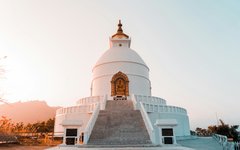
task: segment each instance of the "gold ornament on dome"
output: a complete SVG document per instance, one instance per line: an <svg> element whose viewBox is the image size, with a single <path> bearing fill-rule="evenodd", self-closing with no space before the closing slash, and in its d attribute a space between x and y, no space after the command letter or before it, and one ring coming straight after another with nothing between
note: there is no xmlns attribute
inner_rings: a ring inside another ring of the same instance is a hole
<svg viewBox="0 0 240 150"><path fill-rule="evenodd" d="M122 24L120 19L119 21L117 33L112 36L112 38L121 39L127 39L130 37L124 33L122 29Z"/></svg>
<svg viewBox="0 0 240 150"><path fill-rule="evenodd" d="M116 73L112 78L111 83L111 96L129 96L129 81L127 75L121 72Z"/></svg>

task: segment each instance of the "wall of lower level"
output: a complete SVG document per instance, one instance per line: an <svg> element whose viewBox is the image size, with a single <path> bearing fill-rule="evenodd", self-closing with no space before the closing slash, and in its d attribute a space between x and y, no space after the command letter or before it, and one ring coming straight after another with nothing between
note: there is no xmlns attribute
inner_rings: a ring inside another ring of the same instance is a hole
<svg viewBox="0 0 240 150"><path fill-rule="evenodd" d="M157 119L176 119L176 120L178 124L175 128L175 135L178 136L189 136L190 134L190 132L189 119L187 115L174 113L164 113L150 112L152 113L148 113L149 119L150 119L155 131L156 139L159 139L159 131L158 127L153 124L155 124Z"/></svg>
<svg viewBox="0 0 240 150"><path fill-rule="evenodd" d="M65 120L70 120L79 121L83 124L82 125L80 129L81 130L83 131L85 128L88 122L91 117L92 114L85 112L87 113L71 113L56 115L55 120L54 132L54 136L62 136L64 131L64 129L62 125L61 125L63 121L63 120L67 119Z"/></svg>

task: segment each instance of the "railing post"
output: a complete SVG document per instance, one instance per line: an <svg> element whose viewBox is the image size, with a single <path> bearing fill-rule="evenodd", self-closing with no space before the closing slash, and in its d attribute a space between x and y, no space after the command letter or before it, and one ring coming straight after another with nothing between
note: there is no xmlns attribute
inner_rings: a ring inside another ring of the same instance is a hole
<svg viewBox="0 0 240 150"><path fill-rule="evenodd" d="M146 112L144 107L143 106L142 102L138 103L140 104L139 110L140 110L142 116L147 130L149 134L151 140L154 145L156 143L155 138L155 133L151 122Z"/></svg>
<svg viewBox="0 0 240 150"><path fill-rule="evenodd" d="M88 123L84 131L84 142L82 143L87 144L91 133L97 119L98 113L99 115L100 107L100 103L97 103L95 108L89 121L88 122Z"/></svg>

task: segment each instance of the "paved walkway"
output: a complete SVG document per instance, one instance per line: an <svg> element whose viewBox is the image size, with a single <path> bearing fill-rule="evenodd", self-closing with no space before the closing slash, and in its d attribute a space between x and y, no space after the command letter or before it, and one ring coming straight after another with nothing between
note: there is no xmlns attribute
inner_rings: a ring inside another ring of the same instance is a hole
<svg viewBox="0 0 240 150"><path fill-rule="evenodd" d="M195 150L193 149L180 146L165 146L163 147L126 147L120 148L116 147L112 148L85 148L69 147L56 147L48 149L49 150Z"/></svg>
<svg viewBox="0 0 240 150"><path fill-rule="evenodd" d="M222 147L218 144L216 140L215 140L211 137L198 137L200 138L185 140L178 141L176 142L180 145L169 145L158 147L123 147L105 148L87 148L69 147L56 147L50 148L47 150L114 150L112 149L117 150L222 150Z"/></svg>
<svg viewBox="0 0 240 150"><path fill-rule="evenodd" d="M217 141L211 137L198 137L197 139L193 139L187 140L177 141L178 143L179 144L183 146L192 148L196 150L221 150L223 149Z"/></svg>
<svg viewBox="0 0 240 150"><path fill-rule="evenodd" d="M44 150L51 147L47 146L24 146L16 144L9 144L7 145L0 145L0 150Z"/></svg>

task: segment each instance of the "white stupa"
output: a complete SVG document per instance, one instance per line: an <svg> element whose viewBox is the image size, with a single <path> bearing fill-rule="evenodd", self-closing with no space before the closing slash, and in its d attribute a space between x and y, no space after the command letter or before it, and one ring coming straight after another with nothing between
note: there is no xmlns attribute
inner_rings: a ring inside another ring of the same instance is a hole
<svg viewBox="0 0 240 150"><path fill-rule="evenodd" d="M59 137L63 137L63 144L71 145L84 144L119 144L151 144L155 145L162 144L176 144L176 139L180 138L184 138L190 135L189 121L187 112L184 108L166 105L166 100L151 95L151 82L149 78L149 68L140 56L135 51L130 48L131 40L129 36L123 33L121 21L119 21L117 33L110 37L110 48L102 55L93 68L93 77L91 83L91 93L90 97L83 98L77 101L76 105L71 107L63 108L58 109L56 113L54 135Z"/></svg>

